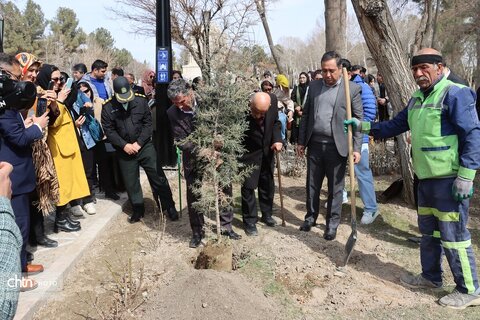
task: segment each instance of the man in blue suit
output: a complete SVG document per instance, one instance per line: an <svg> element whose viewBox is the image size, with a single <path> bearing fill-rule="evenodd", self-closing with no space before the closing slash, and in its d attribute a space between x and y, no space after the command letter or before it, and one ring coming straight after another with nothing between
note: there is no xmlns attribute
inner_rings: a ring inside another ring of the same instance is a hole
<svg viewBox="0 0 480 320"><path fill-rule="evenodd" d="M39 265L27 265L26 252L26 246L28 242L29 233L30 215L29 195L35 188L35 174L32 156L32 152L31 143L42 137L42 131L48 124L48 117L46 113L39 117L34 117L23 119L22 115L17 110L7 109L0 115L0 161L5 161L13 164L13 171L10 177L12 184L12 195L11 202L17 224L22 234L23 242L21 253L21 264L22 272L33 274L43 271L43 266ZM15 81L19 81L21 74L21 69L18 60L13 56L4 53L0 53L0 72ZM31 290L37 287L37 283L34 280L26 278L22 280L21 291Z"/></svg>

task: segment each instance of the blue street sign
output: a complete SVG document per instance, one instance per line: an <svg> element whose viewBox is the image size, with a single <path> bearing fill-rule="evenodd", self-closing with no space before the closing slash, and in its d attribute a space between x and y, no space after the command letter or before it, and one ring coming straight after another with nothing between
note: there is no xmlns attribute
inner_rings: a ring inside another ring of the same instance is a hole
<svg viewBox="0 0 480 320"><path fill-rule="evenodd" d="M168 72L160 72L159 70L157 78L159 83L168 83L169 81L169 79Z"/></svg>
<svg viewBox="0 0 480 320"><path fill-rule="evenodd" d="M168 48L162 47L161 48L157 48L157 83L170 83L169 68L170 64L169 57L169 52Z"/></svg>
<svg viewBox="0 0 480 320"><path fill-rule="evenodd" d="M166 50L159 50L158 53L158 60L160 61L164 60L162 61L168 61L168 51Z"/></svg>

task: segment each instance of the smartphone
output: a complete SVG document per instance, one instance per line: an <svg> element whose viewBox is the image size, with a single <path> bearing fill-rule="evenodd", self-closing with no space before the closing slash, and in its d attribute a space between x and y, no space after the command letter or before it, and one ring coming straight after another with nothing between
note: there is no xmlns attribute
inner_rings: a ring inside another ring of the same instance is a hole
<svg viewBox="0 0 480 320"><path fill-rule="evenodd" d="M73 82L73 78L69 78L66 80L65 87L67 89L71 89Z"/></svg>
<svg viewBox="0 0 480 320"><path fill-rule="evenodd" d="M55 82L52 80L51 80L48 85L47 91L48 90L53 90L55 85Z"/></svg>
<svg viewBox="0 0 480 320"><path fill-rule="evenodd" d="M88 108L86 107L81 107L80 110L80 115L81 115L85 116L88 112Z"/></svg>
<svg viewBox="0 0 480 320"><path fill-rule="evenodd" d="M45 98L39 98L37 99L36 116L39 117L41 116L46 112L47 108L47 99Z"/></svg>

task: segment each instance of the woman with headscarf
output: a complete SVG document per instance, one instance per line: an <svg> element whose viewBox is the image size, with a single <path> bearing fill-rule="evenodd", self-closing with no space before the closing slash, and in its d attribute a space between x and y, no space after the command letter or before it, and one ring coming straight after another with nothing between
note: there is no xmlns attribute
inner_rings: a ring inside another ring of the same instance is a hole
<svg viewBox="0 0 480 320"><path fill-rule="evenodd" d="M65 210L67 205L73 200L81 199L91 194L90 193L76 136L74 122L66 105L73 104L77 97L75 89L73 90L65 88L61 90L61 74L58 68L52 65L44 64L40 70L37 79L38 85L45 91L45 95L48 99L50 103L49 107L52 112L55 119L50 121L49 128L49 133L47 141L55 166L57 173L59 185L59 199L56 205L56 217L55 221L54 232L58 232L60 230L68 232L80 230L80 223L69 218L68 214ZM53 90L48 90L49 84L52 80L53 86Z"/></svg>
<svg viewBox="0 0 480 320"><path fill-rule="evenodd" d="M58 182L52 158L46 142L48 129L43 129L43 137L32 144L32 154L36 178L36 190L30 195L30 235L29 239L32 246L40 245L47 247L54 247L58 246L58 242L46 236L44 225L44 214L48 215L54 208L51 203L51 199L58 199ZM22 81L27 81L35 83L42 63L35 55L23 52L16 55L16 58L20 63L22 70ZM32 118L26 116L29 110L25 110L24 114L26 121L27 126ZM33 109L36 110L36 102Z"/></svg>
<svg viewBox="0 0 480 320"><path fill-rule="evenodd" d="M301 72L299 75L299 83L293 89L291 95L291 99L294 103L295 110L290 142L292 144L297 144L298 140L299 130L300 121L302 116L303 104L304 106L308 93L308 88L310 80L309 79L309 75L305 72Z"/></svg>
<svg viewBox="0 0 480 320"><path fill-rule="evenodd" d="M155 73L153 70L147 69L144 73L142 79L142 85L144 89L146 97L149 100L154 98L155 90L154 83Z"/></svg>

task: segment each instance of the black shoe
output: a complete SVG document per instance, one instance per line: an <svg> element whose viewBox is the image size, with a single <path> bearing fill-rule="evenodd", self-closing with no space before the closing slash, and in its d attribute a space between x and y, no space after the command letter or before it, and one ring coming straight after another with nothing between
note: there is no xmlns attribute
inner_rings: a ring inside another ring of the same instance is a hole
<svg viewBox="0 0 480 320"><path fill-rule="evenodd" d="M244 230L247 236L258 236L258 232L255 224L244 224Z"/></svg>
<svg viewBox="0 0 480 320"><path fill-rule="evenodd" d="M326 229L324 235L324 239L328 241L334 240L336 237L337 229Z"/></svg>
<svg viewBox="0 0 480 320"><path fill-rule="evenodd" d="M54 228L54 232L57 233L60 231L69 232L75 232L80 230L82 226L78 225L74 226L75 225L70 224L68 220L64 218L65 219L60 219L55 222Z"/></svg>
<svg viewBox="0 0 480 320"><path fill-rule="evenodd" d="M224 230L220 233L225 236L233 240L240 240L242 238L241 235L237 234L235 231L231 230Z"/></svg>
<svg viewBox="0 0 480 320"><path fill-rule="evenodd" d="M302 226L300 226L300 231L302 231L309 232L311 229L313 225L313 223L307 220L303 222Z"/></svg>
<svg viewBox="0 0 480 320"><path fill-rule="evenodd" d="M41 237L36 238L36 244L44 247L51 248L56 247L58 246L58 242L55 240L51 239L44 235Z"/></svg>
<svg viewBox="0 0 480 320"><path fill-rule="evenodd" d="M128 221L132 224L138 222L143 218L144 214L140 212L134 212L130 217Z"/></svg>
<svg viewBox="0 0 480 320"><path fill-rule="evenodd" d="M34 254L28 251L26 251L26 256L27 262L30 262L34 260Z"/></svg>
<svg viewBox="0 0 480 320"><path fill-rule="evenodd" d="M270 227L274 227L276 225L276 221L271 217L273 216L264 216L261 218L261 222L265 223L266 225Z"/></svg>
<svg viewBox="0 0 480 320"><path fill-rule="evenodd" d="M175 221L179 219L179 216L177 211L175 207L174 206L165 210L164 213L166 213L166 214L171 221Z"/></svg>
<svg viewBox="0 0 480 320"><path fill-rule="evenodd" d="M112 191L113 192L105 192L105 198L111 199L114 200L119 200L120 198L120 197L117 193Z"/></svg>
<svg viewBox="0 0 480 320"><path fill-rule="evenodd" d="M66 213L65 218L71 225L76 226L80 226L80 221L79 221L72 219L70 215L68 213L67 215Z"/></svg>
<svg viewBox="0 0 480 320"><path fill-rule="evenodd" d="M189 244L189 247L192 248L197 248L201 243L202 238L202 234L196 233L195 232L192 236L191 240Z"/></svg>

